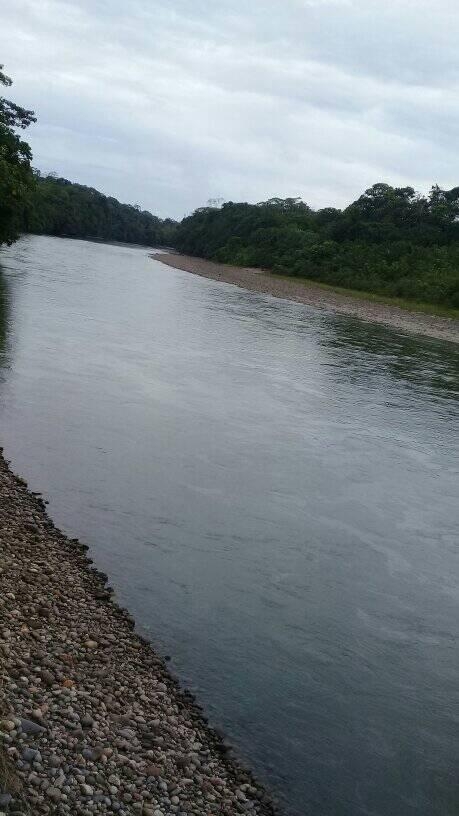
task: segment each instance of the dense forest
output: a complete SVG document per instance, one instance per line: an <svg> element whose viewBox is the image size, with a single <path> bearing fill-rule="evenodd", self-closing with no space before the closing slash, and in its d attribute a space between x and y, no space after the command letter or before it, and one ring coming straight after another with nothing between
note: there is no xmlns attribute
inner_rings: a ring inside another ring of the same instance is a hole
<svg viewBox="0 0 459 816"><path fill-rule="evenodd" d="M119 203L115 198L106 196L94 189L51 175L43 176L31 167L32 155L29 145L17 135L17 131L27 127L36 120L33 112L20 107L0 96L0 243L12 243L22 232L43 233L50 235L111 240L148 245L165 245L170 244L176 223L169 219L163 220L138 207ZM11 79L3 73L0 65L0 84L7 87L11 85Z"/></svg>
<svg viewBox="0 0 459 816"><path fill-rule="evenodd" d="M115 198L106 196L96 190L52 175L42 176L35 170L34 175L34 185L26 205L23 210L22 223L22 231L78 238L93 238L105 240L113 240L150 246L171 244L176 223L169 219L163 220L138 207L119 203Z"/></svg>
<svg viewBox="0 0 459 816"><path fill-rule="evenodd" d="M334 285L459 308L459 186L447 191L434 186L426 197L409 187L395 188L383 183L376 184L343 210L329 207L315 211L298 198L274 199L257 204L227 202L220 207L211 206L198 209L179 224L169 219L162 220L136 206L126 205L93 189L51 175L43 176L32 168L30 147L17 134L36 120L33 113L0 96L0 243L11 243L23 232L130 242L145 245L172 245L185 253L239 265L260 267L282 275L301 276ZM11 80L0 70L0 84L11 86Z"/></svg>
<svg viewBox="0 0 459 816"><path fill-rule="evenodd" d="M434 186L427 198L419 194L410 187L396 188L380 183L370 188L345 210L327 208L314 211L299 199L273 199L256 205L228 202L220 208L201 208L179 224L175 238L175 246L182 252L237 265L261 267L283 275L301 276L334 285L455 307L459 307L459 187L446 191Z"/></svg>

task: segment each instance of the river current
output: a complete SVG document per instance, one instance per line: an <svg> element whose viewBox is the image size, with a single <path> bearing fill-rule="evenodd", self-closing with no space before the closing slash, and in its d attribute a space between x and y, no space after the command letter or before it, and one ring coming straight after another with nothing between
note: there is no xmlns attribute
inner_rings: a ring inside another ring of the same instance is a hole
<svg viewBox="0 0 459 816"><path fill-rule="evenodd" d="M400 334L392 330L204 279L160 264L142 248L29 236L0 253L0 441L14 469L49 500L49 511L57 525L90 545L91 555L158 650L170 658L171 671L194 692L214 725L224 731L240 756L281 800L288 816L456 816L459 811L459 548L458 544L459 352L453 345Z"/></svg>

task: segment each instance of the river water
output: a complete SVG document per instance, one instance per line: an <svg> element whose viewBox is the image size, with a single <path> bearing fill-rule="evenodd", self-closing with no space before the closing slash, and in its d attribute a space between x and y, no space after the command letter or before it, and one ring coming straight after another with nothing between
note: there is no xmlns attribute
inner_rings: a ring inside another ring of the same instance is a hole
<svg viewBox="0 0 459 816"><path fill-rule="evenodd" d="M171 655L171 669L195 693L210 717L293 816L456 816L459 811L459 750L458 387L459 354L452 345L404 336L389 330L190 275L150 259L145 249L42 237L27 237L0 254L0 441L15 469L50 501L49 511L58 525L90 544L91 554L162 655Z"/></svg>

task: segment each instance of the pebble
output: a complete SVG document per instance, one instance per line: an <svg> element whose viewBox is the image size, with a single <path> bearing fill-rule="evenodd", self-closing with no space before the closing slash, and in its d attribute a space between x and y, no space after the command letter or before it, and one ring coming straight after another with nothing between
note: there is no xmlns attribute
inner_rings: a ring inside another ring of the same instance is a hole
<svg viewBox="0 0 459 816"><path fill-rule="evenodd" d="M156 765L147 765L145 769L145 772L148 777L157 777L161 776L161 768L160 768Z"/></svg>
<svg viewBox="0 0 459 816"><path fill-rule="evenodd" d="M25 762L29 763L36 762L41 762L41 755L39 751L35 749L31 748L25 748L22 753L22 758Z"/></svg>
<svg viewBox="0 0 459 816"><path fill-rule="evenodd" d="M42 734L46 731L44 727L31 720L27 719L20 719L20 725L21 729L24 734L28 734L35 735Z"/></svg>
<svg viewBox="0 0 459 816"><path fill-rule="evenodd" d="M47 788L47 794L50 799L52 799L52 801L57 802L60 800L62 795L60 790L53 786L51 786Z"/></svg>
<svg viewBox="0 0 459 816"><path fill-rule="evenodd" d="M0 663L2 671L2 714L0 730L4 748L9 754L17 784L23 788L24 802L19 806L8 789L0 793L0 815L19 816L25 812L40 816L136 816L234 816L249 811L256 816L273 816L278 812L262 788L256 784L248 772L216 748L215 738L190 698L178 688L151 647L134 632L132 616L117 607L103 577L90 564L84 544L66 538L47 518L41 501L27 492L26 486L12 475L0 454L0 535L2 554L0 573Z"/></svg>

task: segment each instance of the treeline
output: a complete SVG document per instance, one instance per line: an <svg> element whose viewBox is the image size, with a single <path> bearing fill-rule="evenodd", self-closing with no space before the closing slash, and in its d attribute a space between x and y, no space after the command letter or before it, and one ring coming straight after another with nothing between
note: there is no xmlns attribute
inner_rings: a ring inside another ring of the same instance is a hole
<svg viewBox="0 0 459 816"><path fill-rule="evenodd" d="M174 244L182 252L232 264L264 268L279 274L304 277L339 286L455 307L459 307L459 187L447 191L435 186L426 198L410 187L396 188L380 183L369 189L345 210L327 208L315 211L299 199L273 199L256 205L228 202L220 208L208 207L200 209L179 223Z"/></svg>
<svg viewBox="0 0 459 816"><path fill-rule="evenodd" d="M122 204L113 197L106 196L94 189L52 175L42 176L35 170L33 187L23 209L22 228L24 232L39 233L77 238L89 238L105 240L113 240L150 246L159 245L169 245L173 239L176 223L170 219L163 220L136 206Z"/></svg>
<svg viewBox="0 0 459 816"><path fill-rule="evenodd" d="M27 110L0 95L0 243L10 244L17 239L22 232L44 233L50 235L110 240L147 245L170 245L175 229L175 222L170 219L163 220L138 207L119 203L115 198L106 196L94 189L51 175L43 176L31 167L32 155L29 145L19 137L18 132L36 121L33 111ZM3 73L0 64L0 86L11 87L11 79Z"/></svg>
<svg viewBox="0 0 459 816"><path fill-rule="evenodd" d="M162 220L138 207L126 205L93 189L51 175L43 176L32 170L30 147L16 133L36 120L33 113L0 96L0 244L15 241L21 232L45 233L51 235L112 240L149 245L172 245L185 253L239 265L264 268L283 275L300 276L339 286L459 308L459 186L447 191L434 186L426 197L409 187L396 188L380 183L374 185L344 210L329 207L315 211L299 199L271 199L256 205L229 202L220 207L202 207L178 224L170 219ZM9 86L12 82L3 72L0 64L0 85Z"/></svg>

